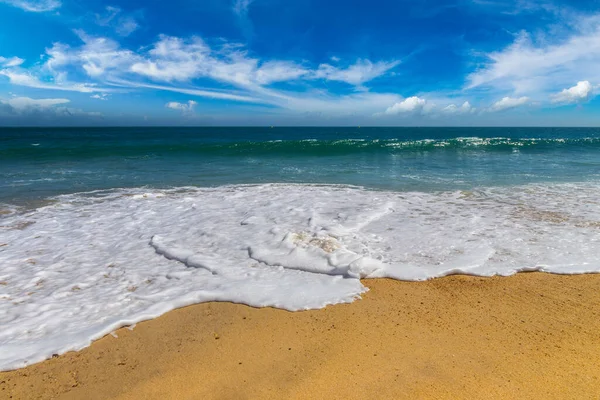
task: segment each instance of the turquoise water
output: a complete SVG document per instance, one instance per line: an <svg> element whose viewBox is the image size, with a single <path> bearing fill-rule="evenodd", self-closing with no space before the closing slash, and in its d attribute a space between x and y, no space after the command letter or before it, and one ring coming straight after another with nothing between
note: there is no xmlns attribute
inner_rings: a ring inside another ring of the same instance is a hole
<svg viewBox="0 0 600 400"><path fill-rule="evenodd" d="M116 329L161 315L175 308L208 301L226 301L296 311L355 301L366 289L360 279L383 278L417 281L452 275L505 276L528 270L562 274L600 273L600 129L460 128L312 128L68 129L0 129L0 282L0 319L11 327L0 331L0 370L22 367L68 351L78 350Z"/></svg>
<svg viewBox="0 0 600 400"><path fill-rule="evenodd" d="M0 128L0 202L11 203L68 193L114 188L199 186L199 187L249 183L309 183L346 184L397 191L430 191L541 183L585 182L600 180L600 129L542 128L224 128L30 128L24 129Z"/></svg>

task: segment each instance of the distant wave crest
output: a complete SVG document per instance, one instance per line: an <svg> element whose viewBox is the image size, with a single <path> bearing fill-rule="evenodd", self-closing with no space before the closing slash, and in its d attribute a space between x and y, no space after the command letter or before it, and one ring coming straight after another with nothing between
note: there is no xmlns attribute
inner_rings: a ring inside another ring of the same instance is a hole
<svg viewBox="0 0 600 400"><path fill-rule="evenodd" d="M351 139L329 140L310 139L296 140L247 141L217 143L189 143L173 144L149 143L125 144L106 146L99 144L82 147L62 147L30 146L0 150L0 157L6 160L11 159L35 158L80 159L109 156L138 158L164 154L192 154L231 157L237 157L249 154L299 156L344 155L358 153L387 153L481 151L489 152L544 151L578 149L592 149L600 147L600 138L591 137L585 138L519 138L497 137L490 138L476 137L459 137L450 139L425 139L413 140L391 139Z"/></svg>

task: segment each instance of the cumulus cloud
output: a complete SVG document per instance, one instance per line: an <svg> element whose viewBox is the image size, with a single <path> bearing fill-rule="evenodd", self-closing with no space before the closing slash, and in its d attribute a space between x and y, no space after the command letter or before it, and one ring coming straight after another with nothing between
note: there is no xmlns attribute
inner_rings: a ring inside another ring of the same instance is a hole
<svg viewBox="0 0 600 400"><path fill-rule="evenodd" d="M410 113L416 113L422 111L427 104L427 102L425 99L415 96L407 98L402 101L398 102L391 106L387 108L384 114L391 115Z"/></svg>
<svg viewBox="0 0 600 400"><path fill-rule="evenodd" d="M9 68L19 66L24 63L25 60L18 57L5 58L5 57L0 56L0 66Z"/></svg>
<svg viewBox="0 0 600 400"><path fill-rule="evenodd" d="M168 103L164 106L170 109L181 111L184 114L189 114L193 113L194 109L194 108L197 104L198 103L192 100L189 100L187 103L171 102Z"/></svg>
<svg viewBox="0 0 600 400"><path fill-rule="evenodd" d="M462 115L471 113L475 112L475 108L471 106L471 104L467 101L466 101L460 106L458 106L454 104L451 104L445 107L441 110L442 112L443 113L451 115Z"/></svg>
<svg viewBox="0 0 600 400"><path fill-rule="evenodd" d="M552 102L555 103L571 104L576 103L588 101L593 95L594 89L592 85L589 81L579 81L575 86L565 89L558 93L552 96Z"/></svg>
<svg viewBox="0 0 600 400"><path fill-rule="evenodd" d="M26 11L35 12L41 12L52 11L58 8L63 4L58 0L0 0L0 3L5 3L22 9Z"/></svg>
<svg viewBox="0 0 600 400"><path fill-rule="evenodd" d="M99 94L95 94L91 96L90 97L90 98L99 100L104 101L108 100L108 93L101 93Z"/></svg>
<svg viewBox="0 0 600 400"><path fill-rule="evenodd" d="M507 110L516 108L524 105L529 102L529 98L527 97L513 98L509 97L505 97L493 104L489 109L490 112L495 112Z"/></svg>
<svg viewBox="0 0 600 400"><path fill-rule="evenodd" d="M427 99L417 96L413 96L398 101L388 108L382 113L376 113L375 116L390 115L416 115L427 116L433 119L437 119L443 117L474 114L477 109L471 105L469 101L465 101L460 105L449 103L449 99L442 97L431 99ZM443 105L437 105L438 102Z"/></svg>

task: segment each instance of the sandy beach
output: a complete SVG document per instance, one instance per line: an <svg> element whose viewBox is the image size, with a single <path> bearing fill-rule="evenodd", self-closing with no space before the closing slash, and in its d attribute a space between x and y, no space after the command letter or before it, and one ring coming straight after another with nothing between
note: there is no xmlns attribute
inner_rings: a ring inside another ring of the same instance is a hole
<svg viewBox="0 0 600 400"><path fill-rule="evenodd" d="M523 273L515 276L488 278L453 276L420 283L385 280L363 281L371 289L361 300L320 310L293 313L275 309L257 309L231 303L205 303L176 310L154 320L138 324L133 330L124 328L102 339L80 352L66 354L20 370L0 373L0 397L8 399L277 399L355 399L378 398L413 399L417 398L446 399L468 398L489 399L599 399L600 392L600 275L563 276L538 273Z"/></svg>

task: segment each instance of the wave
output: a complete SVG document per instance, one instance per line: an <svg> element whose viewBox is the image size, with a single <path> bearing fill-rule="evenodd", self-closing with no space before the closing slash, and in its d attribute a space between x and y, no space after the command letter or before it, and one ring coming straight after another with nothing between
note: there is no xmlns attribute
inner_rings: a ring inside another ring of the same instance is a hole
<svg viewBox="0 0 600 400"><path fill-rule="evenodd" d="M97 142L84 145L54 144L0 149L0 158L5 160L34 158L40 160L57 158L76 159L102 157L150 158L154 156L182 154L204 156L241 157L249 155L282 156L330 156L356 154L384 154L389 153L473 151L494 152L573 150L594 150L600 147L600 137L576 138L519 138L497 137L492 138L474 137L460 137L449 139L425 139L413 140L391 139L353 139L331 140L308 139L296 140L243 141L220 143L197 142L189 141L177 143L150 143L142 141L130 143L120 143L112 141L108 143Z"/></svg>

